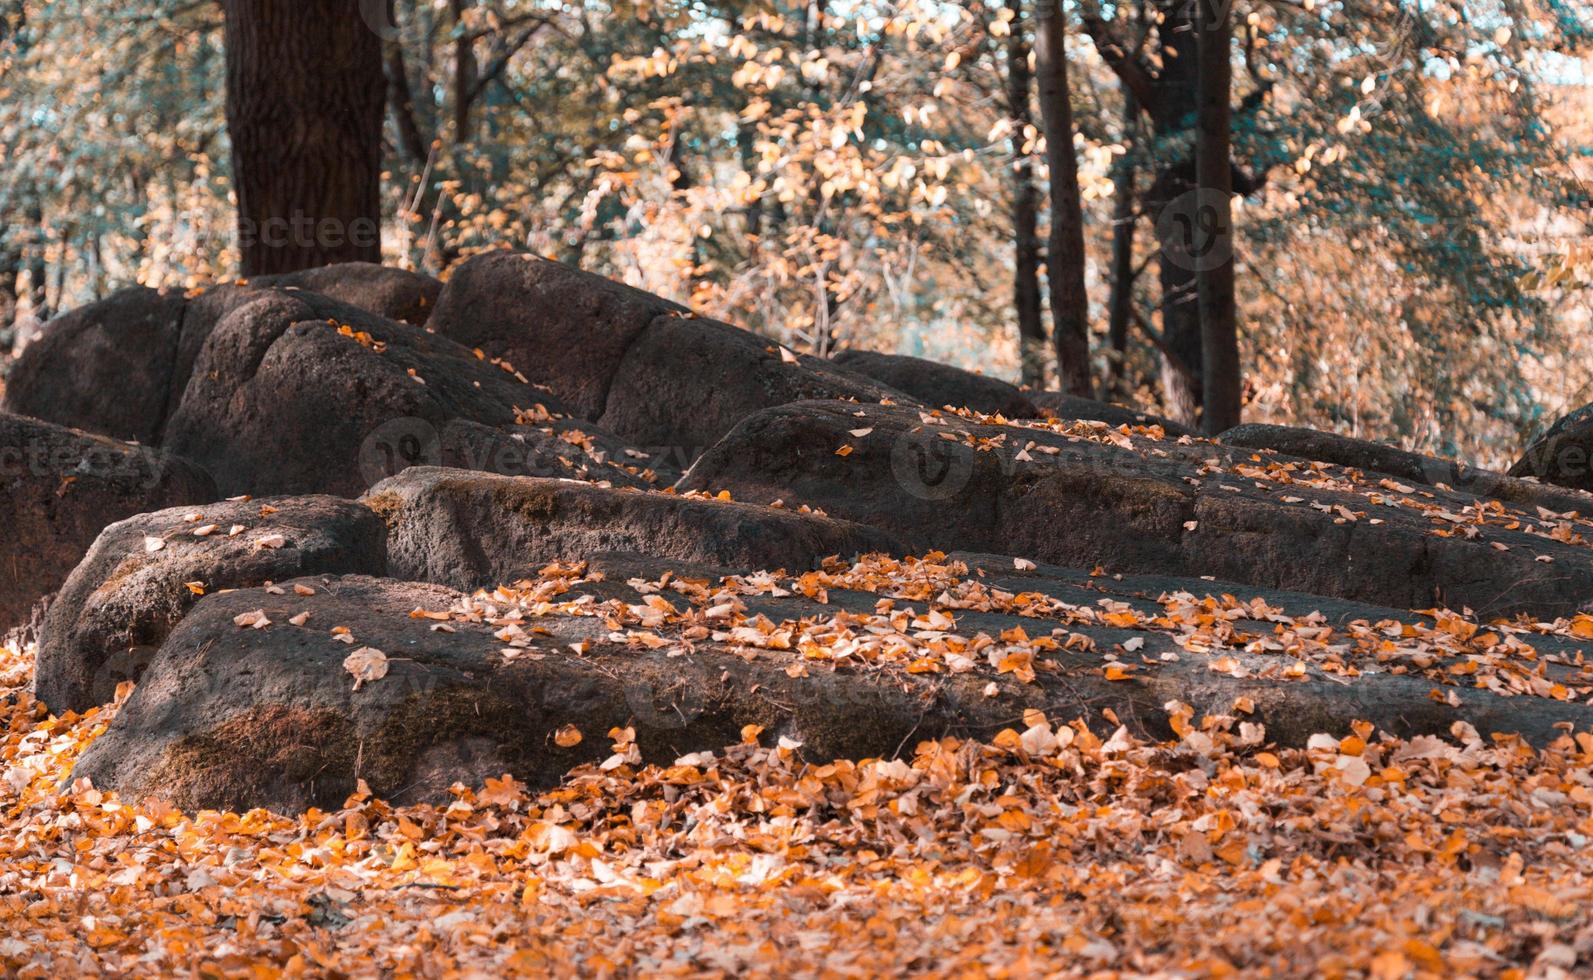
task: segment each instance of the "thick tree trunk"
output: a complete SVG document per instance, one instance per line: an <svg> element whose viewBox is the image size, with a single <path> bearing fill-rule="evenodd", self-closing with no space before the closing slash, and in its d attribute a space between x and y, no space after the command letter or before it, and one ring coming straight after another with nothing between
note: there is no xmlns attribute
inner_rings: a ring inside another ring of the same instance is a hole
<svg viewBox="0 0 1593 980"><path fill-rule="evenodd" d="M1047 261L1049 290L1061 390L1067 393L1087 397L1092 395L1088 331L1088 300L1085 284L1085 259L1082 210L1073 132L1065 43L1065 20L1058 0L1039 0L1036 16L1036 56L1039 93L1050 174L1051 225Z"/></svg>
<svg viewBox="0 0 1593 980"><path fill-rule="evenodd" d="M223 0L226 33L227 115L238 207L241 262L243 275L279 273L344 261L380 261L380 205L381 135L385 97L381 39L361 15L358 0Z"/></svg>
<svg viewBox="0 0 1593 980"><path fill-rule="evenodd" d="M1203 432L1216 436L1241 422L1241 381L1237 338L1233 246L1230 104L1232 77L1230 46L1232 30L1226 3L1202 0L1199 30L1199 95L1196 160L1200 210L1213 212L1205 223L1216 237L1207 260L1199 266L1198 295L1202 338Z"/></svg>
<svg viewBox="0 0 1593 980"><path fill-rule="evenodd" d="M1134 275L1134 250L1136 215L1136 165L1134 157L1139 148L1130 135L1137 129L1139 108L1134 96L1125 89L1123 115L1125 142L1130 143L1129 151L1117 159L1113 175L1114 198L1111 263L1110 267L1108 397L1125 396L1125 365L1128 332L1133 313Z"/></svg>
<svg viewBox="0 0 1593 980"><path fill-rule="evenodd" d="M1039 277L1040 251L1038 235L1038 193L1033 174L1033 159L1028 147L1033 124L1031 105L1032 80L1023 14L1023 0L1007 0L1007 8L1013 13L1007 43L1007 96L1009 117L1013 126L1011 144L1014 156L1013 172L1013 230L1015 257L1014 302L1018 321L1022 383L1036 389L1043 388L1047 353Z"/></svg>

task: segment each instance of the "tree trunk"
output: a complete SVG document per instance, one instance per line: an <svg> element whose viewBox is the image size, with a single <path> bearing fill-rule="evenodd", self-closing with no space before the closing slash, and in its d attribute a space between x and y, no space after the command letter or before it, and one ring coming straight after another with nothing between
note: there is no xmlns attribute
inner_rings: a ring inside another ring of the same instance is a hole
<svg viewBox="0 0 1593 980"><path fill-rule="evenodd" d="M1014 127L1011 139L1014 161L1013 172L1013 228L1015 255L1014 301L1018 320L1022 383L1036 389L1044 387L1046 342L1039 277L1040 250L1038 236L1038 191L1034 181L1032 156L1027 146L1033 126L1031 106L1032 81L1022 13L1023 0L1007 0L1007 8L1013 12L1007 43L1007 96L1009 116Z"/></svg>
<svg viewBox="0 0 1593 980"><path fill-rule="evenodd" d="M30 229L30 239L27 251L26 266L29 279L29 302L31 315L40 322L50 320L52 313L48 301L47 257L48 238L41 206L36 198L27 205L27 218Z"/></svg>
<svg viewBox="0 0 1593 980"><path fill-rule="evenodd" d="M1128 332L1133 313L1136 186L1136 164L1133 157L1139 146L1130 136L1137 129L1139 109L1135 97L1125 89L1123 113L1124 135L1130 151L1118 158L1113 172L1114 198L1111 267L1110 265L1108 397L1122 398L1125 394L1125 364Z"/></svg>
<svg viewBox="0 0 1593 980"><path fill-rule="evenodd" d="M228 132L231 140L242 271L245 276L286 272L344 261L381 260L380 229L381 136L385 95L381 39L361 15L358 0L223 0L226 38Z"/></svg>
<svg viewBox="0 0 1593 980"><path fill-rule="evenodd" d="M14 342L14 327L20 296L20 277L22 269L22 250L19 242L13 241L14 235L9 237L0 234L0 355L9 350Z"/></svg>
<svg viewBox="0 0 1593 980"><path fill-rule="evenodd" d="M1039 93L1050 174L1051 223L1047 261L1049 290L1061 389L1066 393L1088 397L1092 394L1088 331L1088 299L1085 287L1085 259L1082 210L1073 133L1065 42L1065 20L1058 0L1039 0L1036 16L1036 55Z"/></svg>
<svg viewBox="0 0 1593 980"><path fill-rule="evenodd" d="M454 143L456 148L470 142L471 112L473 105L473 93L478 75L478 66L466 19L466 12L470 6L470 0L452 0L452 11L457 37L455 41L454 82Z"/></svg>
<svg viewBox="0 0 1593 980"><path fill-rule="evenodd" d="M1161 67L1156 86L1157 100L1150 115L1158 169L1146 200L1158 239L1158 268L1161 291L1164 408L1171 418L1188 425L1197 425L1202 399L1202 346L1195 271L1190 262L1189 226L1183 215L1195 189L1194 165L1189 144L1195 120L1198 60L1192 20L1186 5L1177 0L1166 7L1157 30Z"/></svg>
<svg viewBox="0 0 1593 980"><path fill-rule="evenodd" d="M1216 436L1241 422L1241 381L1237 338L1233 246L1230 104L1232 76L1230 45L1232 30L1226 3L1202 0L1199 30L1199 97L1196 152L1199 216L1215 239L1198 272L1198 301L1202 336L1203 432Z"/></svg>

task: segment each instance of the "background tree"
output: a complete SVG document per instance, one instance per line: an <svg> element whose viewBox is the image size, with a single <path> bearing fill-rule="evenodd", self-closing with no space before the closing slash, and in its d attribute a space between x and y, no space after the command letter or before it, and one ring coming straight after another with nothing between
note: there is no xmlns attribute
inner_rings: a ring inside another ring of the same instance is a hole
<svg viewBox="0 0 1593 980"><path fill-rule="evenodd" d="M1047 256L1047 274L1061 390L1088 397L1093 388L1089 354L1089 305L1086 287L1086 255L1065 42L1066 22L1059 0L1037 0L1035 49L1040 103L1046 140L1051 208L1051 220Z"/></svg>
<svg viewBox="0 0 1593 980"><path fill-rule="evenodd" d="M1215 436L1240 423L1242 385L1237 335L1234 277L1230 108L1232 81L1230 6L1228 0L1201 0L1198 9L1198 83L1196 169L1199 188L1197 218L1211 214L1209 232L1216 250L1198 269L1198 298L1202 348L1203 431Z"/></svg>
<svg viewBox="0 0 1593 980"><path fill-rule="evenodd" d="M1033 88L1026 20L1023 15L1023 0L1007 0L1005 9L1008 34L1005 45L1007 109L1011 123L1014 290L1014 306L1018 325L1022 383L1037 389L1043 387L1047 354L1039 273L1041 261L1038 230L1039 192L1034 179L1033 152L1039 133L1034 125L1031 105Z"/></svg>

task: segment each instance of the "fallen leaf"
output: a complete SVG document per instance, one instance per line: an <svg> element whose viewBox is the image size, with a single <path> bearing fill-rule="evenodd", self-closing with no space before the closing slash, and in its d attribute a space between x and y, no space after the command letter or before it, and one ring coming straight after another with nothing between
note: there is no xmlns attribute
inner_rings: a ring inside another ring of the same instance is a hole
<svg viewBox="0 0 1593 980"><path fill-rule="evenodd" d="M577 726L570 724L566 724L558 729L554 735L555 744L562 748L571 748L583 742L583 735Z"/></svg>
<svg viewBox="0 0 1593 980"><path fill-rule="evenodd" d="M344 668L355 678L354 690L359 690L364 683L380 680L388 674L389 664L386 654L379 650L371 647L361 647L347 656L343 663Z"/></svg>

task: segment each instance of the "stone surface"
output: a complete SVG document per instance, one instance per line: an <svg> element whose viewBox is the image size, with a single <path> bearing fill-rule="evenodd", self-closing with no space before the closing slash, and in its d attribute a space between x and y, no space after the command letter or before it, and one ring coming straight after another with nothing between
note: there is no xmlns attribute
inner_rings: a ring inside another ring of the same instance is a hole
<svg viewBox="0 0 1593 980"><path fill-rule="evenodd" d="M805 398L838 398L911 400L905 394L819 359L796 355L735 326L701 318L669 300L537 256L496 251L470 260L456 270L446 285L430 324L438 333L506 360L582 418L600 421L610 432L652 455L691 459L754 410Z"/></svg>
<svg viewBox="0 0 1593 980"><path fill-rule="evenodd" d="M1593 497L1466 465L1459 462L1415 453L1380 443L1299 427L1254 423L1247 423L1223 433L1218 440L1229 446L1274 451L1298 458L1322 461L1431 486L1444 486L1472 494L1518 504L1593 515Z"/></svg>
<svg viewBox="0 0 1593 980"><path fill-rule="evenodd" d="M1032 400L1015 386L1006 382L922 358L860 350L843 350L834 356L834 363L908 394L925 405L963 407L985 414L1000 414L1008 418L1036 418L1041 411Z"/></svg>
<svg viewBox="0 0 1593 980"><path fill-rule="evenodd" d="M515 424L516 409L544 403L555 413L563 410L556 401L456 344L417 327L377 317L309 293L264 291L224 315L205 339L183 397L168 424L163 445L209 469L225 495L323 492L355 497L387 472L412 462L439 462L439 428L456 419L497 427Z"/></svg>
<svg viewBox="0 0 1593 980"><path fill-rule="evenodd" d="M5 381L5 410L117 438L156 444L163 426L186 302L181 292L162 292L135 286L50 321L42 335L24 350Z"/></svg>
<svg viewBox="0 0 1593 980"><path fill-rule="evenodd" d="M676 447L693 459L748 415L767 407L813 398L911 402L907 395L817 358L792 354L767 340L727 324L696 317L665 316L657 320L631 344L613 380L601 423L618 435L642 447Z"/></svg>
<svg viewBox="0 0 1593 980"><path fill-rule="evenodd" d="M1352 478L1340 468L1277 456L1254 462L1250 451L1198 441L1185 445L1124 435L1098 423L1045 426L981 426L953 417L931 417L907 408L812 402L773 408L749 418L693 465L680 488L730 492L739 500L813 505L834 516L890 530L916 550L930 547L1011 553L1064 565L1193 576L1208 574L1260 587L1283 588L1411 608L1470 607L1485 615L1562 616L1585 608L1593 594L1593 525L1469 494Z"/></svg>
<svg viewBox="0 0 1593 980"><path fill-rule="evenodd" d="M1529 446L1508 472L1511 477L1525 478L1586 492L1593 492L1593 404L1567 414L1548 429L1542 437Z"/></svg>
<svg viewBox="0 0 1593 980"><path fill-rule="evenodd" d="M181 400L201 348L217 323L231 310L279 287L284 292L304 292L303 301L314 306L322 295L336 303L331 310L348 307L382 318L424 324L434 306L442 284L421 274L364 263L350 263L191 291L129 288L52 320L12 367L5 393L5 410L105 435L160 445L166 421Z"/></svg>
<svg viewBox="0 0 1593 980"><path fill-rule="evenodd" d="M273 276L258 277L250 281L252 286L297 289L315 292L385 318L423 327L435 309L442 285L439 281L429 276L411 271L362 262L349 262Z"/></svg>
<svg viewBox="0 0 1593 980"><path fill-rule="evenodd" d="M1053 391L1027 392L1028 397L1045 413L1054 418L1105 422L1113 426L1124 425L1137 426L1160 425L1170 436L1199 435L1195 430L1169 419L1123 406Z"/></svg>
<svg viewBox="0 0 1593 980"><path fill-rule="evenodd" d="M181 504L215 499L214 485L207 475L184 462L156 451L14 415L0 414L0 556L0 633L29 622L36 602L58 590L104 527L135 514Z"/></svg>
<svg viewBox="0 0 1593 980"><path fill-rule="evenodd" d="M613 377L631 343L660 315L685 313L685 308L653 295L554 261L523 253L491 252L471 259L454 270L440 297L430 324L439 334L509 361L534 383L543 385L581 416L594 420L602 416Z"/></svg>
<svg viewBox="0 0 1593 980"><path fill-rule="evenodd" d="M311 496L220 502L137 515L107 527L69 578L43 620L36 659L35 692L56 714L109 702L122 681L139 679L150 657L202 594L261 585L317 573L384 574L386 567L385 529L378 515L358 503L331 497Z"/></svg>
<svg viewBox="0 0 1593 980"><path fill-rule="evenodd" d="M1312 735L1361 719L1397 736L1448 734L1457 721L1545 745L1566 721L1585 729L1593 717L1587 704L1533 696L1506 697L1459 682L1435 700L1430 677L1378 671L1345 677L1326 644L1378 644L1392 611L1338 602L1318 618L1314 597L1282 594L1242 601L1203 598L1221 583L1104 578L989 556L969 556L971 567L915 565L897 580L722 578L723 571L640 559L602 561L541 580L530 593L463 596L441 587L359 577L301 579L314 594L245 590L206 597L173 632L108 730L89 749L72 775L135 799L162 798L186 809L267 807L286 812L336 805L363 780L379 799L447 803L453 782L475 785L507 773L536 787L555 784L571 766L615 756L610 765L661 763L754 737L817 761L896 757L923 740L950 736L990 739L1003 729L1024 730L1031 710L1056 720L1079 718L1104 739L1121 725L1139 737L1173 738L1180 702L1194 717L1219 716L1254 745L1304 746ZM1278 650L1205 649L1172 621L1195 624L1206 606L1233 610L1220 619L1233 642L1303 628L1303 660ZM1412 635L1451 636L1405 613ZM351 668L380 664L357 683ZM630 730L614 749L609 732Z"/></svg>
<svg viewBox="0 0 1593 980"><path fill-rule="evenodd" d="M363 500L386 520L389 531L389 570L396 577L466 588L513 581L552 561L584 559L603 552L635 552L663 558L728 566L806 570L825 557L901 550L901 542L885 531L789 510L663 494L601 488L573 482L417 467L375 486Z"/></svg>

